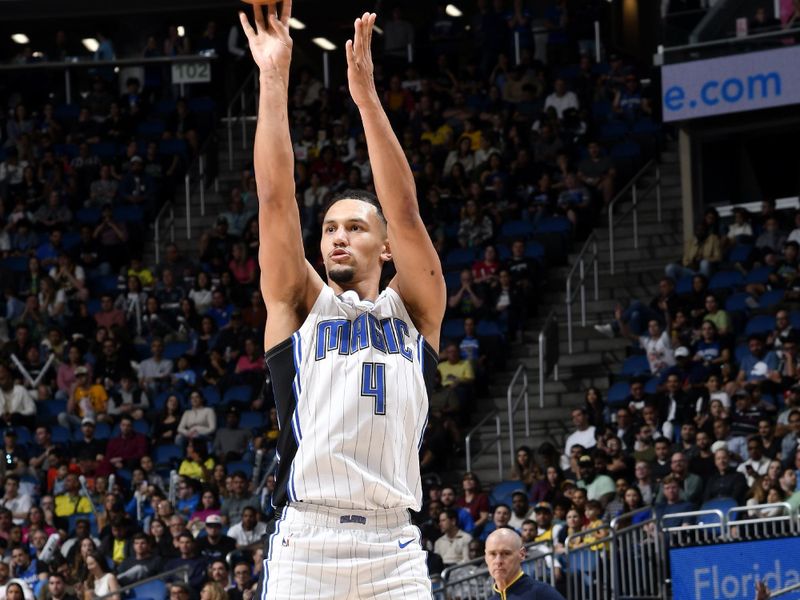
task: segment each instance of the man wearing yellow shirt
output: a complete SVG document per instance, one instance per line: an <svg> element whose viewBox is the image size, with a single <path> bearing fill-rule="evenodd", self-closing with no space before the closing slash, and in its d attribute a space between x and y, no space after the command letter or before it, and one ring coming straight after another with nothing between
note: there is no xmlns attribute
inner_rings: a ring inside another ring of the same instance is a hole
<svg viewBox="0 0 800 600"><path fill-rule="evenodd" d="M55 497L55 516L65 518L77 514L84 514L92 512L91 502L87 497L80 494L80 485L77 474L68 474L65 479L65 492Z"/></svg>
<svg viewBox="0 0 800 600"><path fill-rule="evenodd" d="M107 419L106 411L108 399L108 395L104 387L99 384L94 384L90 381L87 367L81 366L75 369L75 375L76 379L73 390L67 403L66 411L58 415L58 421L60 425L71 430L79 428L84 418L103 421Z"/></svg>
<svg viewBox="0 0 800 600"><path fill-rule="evenodd" d="M437 368L441 377L442 386L453 391L458 399L459 411L464 418L467 414L473 397L473 386L475 375L470 361L461 358L460 351L458 345L452 342L446 346L444 353L445 360L441 361Z"/></svg>

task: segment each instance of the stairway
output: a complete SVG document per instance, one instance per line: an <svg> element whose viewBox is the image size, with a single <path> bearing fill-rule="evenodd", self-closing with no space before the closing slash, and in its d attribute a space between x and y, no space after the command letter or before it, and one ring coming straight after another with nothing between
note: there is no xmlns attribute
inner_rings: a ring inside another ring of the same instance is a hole
<svg viewBox="0 0 800 600"><path fill-rule="evenodd" d="M592 385L605 393L610 386L609 375L620 370L629 342L622 338L608 339L597 333L592 326L610 321L616 304L634 298L647 302L655 295L666 264L681 256L683 239L680 188L680 173L676 148L672 144L661 154L662 222L658 223L654 196L649 196L638 205L639 249L635 248L630 215L617 229L614 240L615 256L615 274L610 273L607 215L604 211L597 229L599 264L599 300L594 300L590 266L587 261L587 304L586 327L581 326L579 298L573 305L573 354L568 354L566 306L566 279L583 245L577 242L566 266L549 269L547 284L540 299L539 317L528 322L525 344L510 345L507 370L496 375L490 389L490 398L481 403L473 420L475 424L487 414L498 409L503 423L503 472L507 474L511 466L507 416L507 390L517 366L522 363L527 368L531 435L525 436L523 409L519 409L514 424L515 446L527 445L535 450L543 441L550 441L560 450L571 427L570 409L584 404L584 391ZM559 333L558 381L549 376L544 383L544 407L539 407L539 363L538 336L547 315L553 307L556 311ZM485 483L497 482L496 448L492 448L474 462L472 468ZM495 425L491 421L478 432L478 439L485 442L495 436ZM615 206L615 214L620 214L631 205L629 201ZM642 188L649 186L653 178L642 183Z"/></svg>

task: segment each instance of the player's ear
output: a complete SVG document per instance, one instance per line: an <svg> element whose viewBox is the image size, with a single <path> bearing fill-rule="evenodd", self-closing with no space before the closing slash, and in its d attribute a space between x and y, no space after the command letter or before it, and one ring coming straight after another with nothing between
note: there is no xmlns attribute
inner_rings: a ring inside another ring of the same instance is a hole
<svg viewBox="0 0 800 600"><path fill-rule="evenodd" d="M382 263L392 262L392 254L388 239L384 243L382 250L380 255Z"/></svg>

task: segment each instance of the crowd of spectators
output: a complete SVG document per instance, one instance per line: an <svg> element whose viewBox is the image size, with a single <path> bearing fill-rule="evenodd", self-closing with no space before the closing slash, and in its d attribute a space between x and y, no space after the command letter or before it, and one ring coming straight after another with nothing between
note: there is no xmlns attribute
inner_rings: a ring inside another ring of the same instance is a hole
<svg viewBox="0 0 800 600"><path fill-rule="evenodd" d="M114 94L115 83L98 76L79 105L28 104L20 95L4 119L0 141L0 244L3 294L0 324L0 405L6 458L0 464L5 493L0 502L0 548L9 562L0 562L0 590L43 599L109 593L154 574L179 567L189 569L189 586L173 585L169 598L248 598L260 568L261 537L272 511L270 495L278 426L262 355L262 333L267 314L259 292L257 200L252 164L241 165L240 180L225 192L227 207L200 238L197 251L183 255L175 244L167 245L159 264L145 264L142 248L150 223L207 134L201 99L166 101L153 96L152 81L128 80L124 96ZM536 234L555 223L556 257L587 231L616 188L615 178L632 156L612 153L636 125L653 113L634 69L617 56L596 65L590 55L593 36L585 26L595 3L584 2L587 13L568 13L564 1L553 2L541 16L547 23L546 64L535 60L530 10L522 2L480 1L468 28L438 7L430 29L421 33L434 60L414 66L393 46L415 31L397 8L385 22L384 57L376 66L376 81L417 181L421 213L447 270L449 323L420 459L427 480L436 481L457 463L469 417L503 357L502 344L520 339L553 252ZM291 83L289 116L296 160L295 177L308 259L319 269L320 213L330 195L347 188L372 188L370 164L354 105L339 88L326 89L310 70L301 70ZM439 554L447 565L482 553L480 543L493 528L509 523L523 530L531 513L527 493L514 498L513 506L489 507L474 478L464 480L466 499L460 510L453 489L430 487L424 511L433 567ZM564 503L540 486L536 512L567 519ZM531 492L552 476L527 467L519 470ZM514 65L513 32L520 32L520 62ZM584 502L581 518L598 510Z"/></svg>

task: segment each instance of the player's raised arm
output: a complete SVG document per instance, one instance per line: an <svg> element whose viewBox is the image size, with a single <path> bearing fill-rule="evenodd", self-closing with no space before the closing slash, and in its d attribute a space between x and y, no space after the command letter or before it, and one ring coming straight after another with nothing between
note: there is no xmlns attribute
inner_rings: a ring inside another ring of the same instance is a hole
<svg viewBox="0 0 800 600"><path fill-rule="evenodd" d="M367 13L356 20L354 38L346 43L349 88L352 97L359 109L364 127L377 195L388 222L389 243L397 274L390 285L400 294L409 309L417 327L434 348L438 347L440 327L446 305L446 291L440 262L420 216L413 176L399 142L382 107L374 84L371 39L376 15Z"/></svg>
<svg viewBox="0 0 800 600"><path fill-rule="evenodd" d="M276 4L268 5L266 19L263 6L254 5L255 29L244 13L240 13L240 19L254 60L259 68L260 90L257 125L254 146L254 163L259 205L259 261L261 272L261 291L269 313L265 334L265 348L268 349L289 336L303 319L298 317L304 306L312 306L307 301L310 296L318 292L321 280L313 291L309 289L313 271L304 258L299 212L295 198L294 169L294 158L288 123L288 87L292 45L288 24L291 13L291 0L284 0L279 17Z"/></svg>

